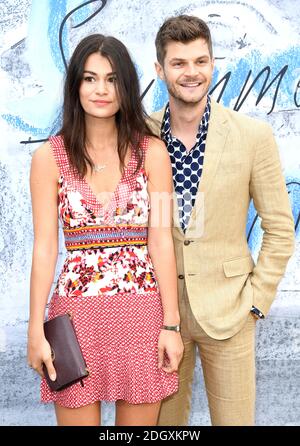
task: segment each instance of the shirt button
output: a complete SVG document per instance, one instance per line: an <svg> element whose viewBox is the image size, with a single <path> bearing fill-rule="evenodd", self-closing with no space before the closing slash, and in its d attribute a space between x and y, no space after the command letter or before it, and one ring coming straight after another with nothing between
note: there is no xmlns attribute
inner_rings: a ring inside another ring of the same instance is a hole
<svg viewBox="0 0 300 446"><path fill-rule="evenodd" d="M186 246L190 244L191 243L190 240L185 240L184 242L184 246L185 244Z"/></svg>
<svg viewBox="0 0 300 446"><path fill-rule="evenodd" d="M184 275L181 274L179 275L178 276L179 279L184 279Z"/></svg>

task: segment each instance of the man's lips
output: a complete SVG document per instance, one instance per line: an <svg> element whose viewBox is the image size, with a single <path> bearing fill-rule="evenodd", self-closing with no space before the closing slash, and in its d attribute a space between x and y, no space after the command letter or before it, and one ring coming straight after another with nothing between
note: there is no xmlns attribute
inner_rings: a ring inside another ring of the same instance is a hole
<svg viewBox="0 0 300 446"><path fill-rule="evenodd" d="M197 87L201 85L201 82L183 82L179 84L183 87L193 88Z"/></svg>

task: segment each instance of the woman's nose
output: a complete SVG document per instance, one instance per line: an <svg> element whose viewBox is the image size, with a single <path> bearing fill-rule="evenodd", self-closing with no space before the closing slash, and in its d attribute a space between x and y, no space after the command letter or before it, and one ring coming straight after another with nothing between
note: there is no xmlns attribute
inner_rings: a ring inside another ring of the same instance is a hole
<svg viewBox="0 0 300 446"><path fill-rule="evenodd" d="M107 93L107 88L106 81L103 79L102 81L101 79L96 82L96 93L100 94L104 94Z"/></svg>

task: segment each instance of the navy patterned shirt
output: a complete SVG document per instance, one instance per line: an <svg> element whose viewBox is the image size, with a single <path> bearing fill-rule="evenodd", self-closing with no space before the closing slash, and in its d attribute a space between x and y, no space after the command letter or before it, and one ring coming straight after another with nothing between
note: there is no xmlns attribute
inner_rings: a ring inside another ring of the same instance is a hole
<svg viewBox="0 0 300 446"><path fill-rule="evenodd" d="M161 138L165 143L170 156L172 166L174 186L177 197L180 224L184 233L186 231L194 204L203 167L205 147L211 108L211 101L209 96L207 96L207 104L201 121L199 126L195 144L191 150L187 152L186 148L182 142L171 134L170 117L170 112L169 103L167 105L162 123L161 132Z"/></svg>

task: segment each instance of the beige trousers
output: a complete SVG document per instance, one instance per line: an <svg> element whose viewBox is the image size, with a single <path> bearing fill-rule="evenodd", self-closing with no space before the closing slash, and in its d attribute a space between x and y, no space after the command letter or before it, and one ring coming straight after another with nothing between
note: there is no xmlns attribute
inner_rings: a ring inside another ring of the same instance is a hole
<svg viewBox="0 0 300 446"><path fill-rule="evenodd" d="M256 319L250 314L244 326L234 337L223 340L216 340L210 337L203 331L193 315L190 307L185 285L182 298L179 303L181 316L182 337L185 348L184 355L179 368L179 389L177 393L165 399L162 403L158 423L162 426L187 426L189 421L192 385L197 349L200 356L208 400L212 425L219 426L243 426L254 425L255 421L255 333Z"/></svg>

